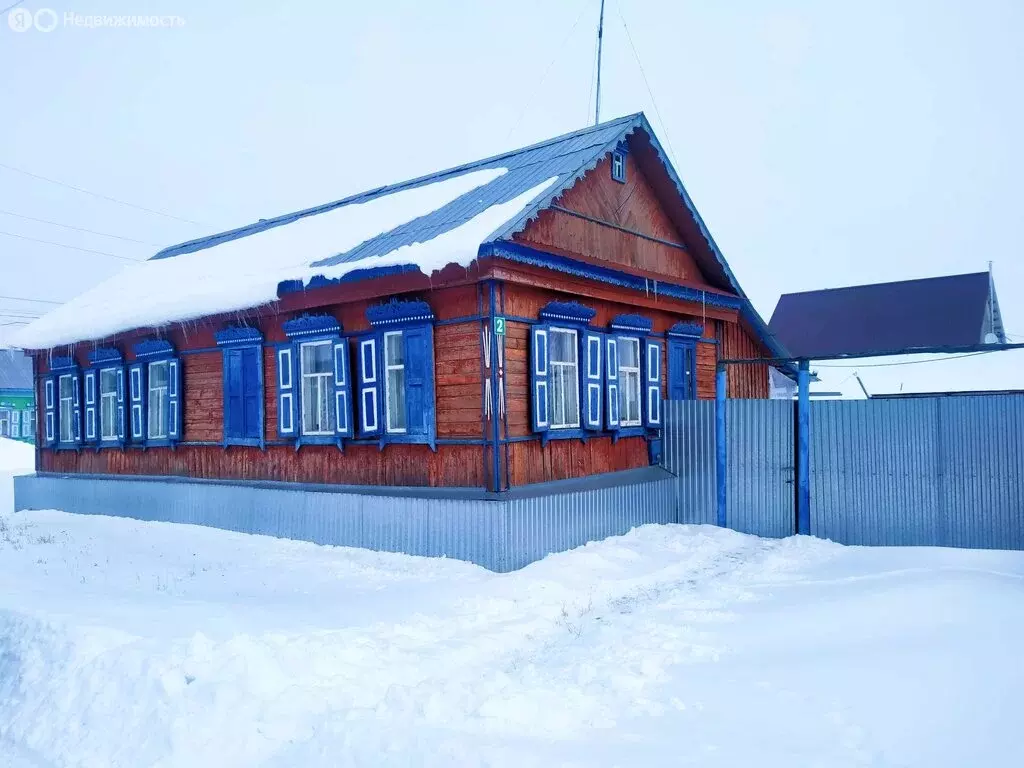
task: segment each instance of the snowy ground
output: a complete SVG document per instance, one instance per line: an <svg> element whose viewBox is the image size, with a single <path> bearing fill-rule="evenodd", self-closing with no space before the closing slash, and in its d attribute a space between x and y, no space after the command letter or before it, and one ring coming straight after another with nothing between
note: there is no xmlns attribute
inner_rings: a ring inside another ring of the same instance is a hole
<svg viewBox="0 0 1024 768"><path fill-rule="evenodd" d="M197 528L50 512L0 513L0 764L28 768L124 766L174 767L399 765L542 766L1018 766L1024 764L1021 639L1024 623L1024 554L976 551L847 548L803 537L773 542L710 527L656 526L546 559L514 574L496 575L465 563L333 548Z"/></svg>

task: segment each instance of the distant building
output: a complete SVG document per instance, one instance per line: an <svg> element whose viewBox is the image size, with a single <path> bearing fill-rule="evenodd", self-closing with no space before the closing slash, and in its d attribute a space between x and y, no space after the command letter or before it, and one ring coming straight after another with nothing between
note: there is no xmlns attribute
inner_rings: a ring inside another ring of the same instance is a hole
<svg viewBox="0 0 1024 768"><path fill-rule="evenodd" d="M0 348L0 436L34 443L36 421L32 361L25 353L19 350Z"/></svg>
<svg viewBox="0 0 1024 768"><path fill-rule="evenodd" d="M811 359L852 358L885 354L907 354L922 348L952 348L1007 342L991 272L976 273L828 289L782 295L768 325L793 357Z"/></svg>

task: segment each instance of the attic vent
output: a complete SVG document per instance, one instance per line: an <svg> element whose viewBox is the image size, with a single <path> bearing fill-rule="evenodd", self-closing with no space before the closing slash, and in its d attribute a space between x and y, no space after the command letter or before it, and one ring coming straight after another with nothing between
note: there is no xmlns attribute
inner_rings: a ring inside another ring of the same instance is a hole
<svg viewBox="0 0 1024 768"><path fill-rule="evenodd" d="M612 152L611 159L611 175L614 180L621 183L625 183L626 179L625 154L617 150Z"/></svg>

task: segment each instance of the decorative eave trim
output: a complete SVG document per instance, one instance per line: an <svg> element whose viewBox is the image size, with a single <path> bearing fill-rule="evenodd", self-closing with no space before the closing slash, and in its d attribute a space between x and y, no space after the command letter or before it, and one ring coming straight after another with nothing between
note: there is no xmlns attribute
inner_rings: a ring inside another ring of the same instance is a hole
<svg viewBox="0 0 1024 768"><path fill-rule="evenodd" d="M133 348L136 358L147 358L172 356L175 350L173 346L168 340L146 340L135 344Z"/></svg>
<svg viewBox="0 0 1024 768"><path fill-rule="evenodd" d="M123 355L117 348L110 347L106 348L98 348L88 353L88 361L94 365L104 363L117 363L119 364L123 362Z"/></svg>
<svg viewBox="0 0 1024 768"><path fill-rule="evenodd" d="M589 324L596 315L596 310L576 302L565 302L553 301L544 306L540 311L539 316L545 320L559 320L585 324Z"/></svg>
<svg viewBox="0 0 1024 768"><path fill-rule="evenodd" d="M694 337L699 338L703 336L704 326L699 323L694 323L676 322L668 331L668 335L673 336Z"/></svg>
<svg viewBox="0 0 1024 768"><path fill-rule="evenodd" d="M304 337L314 335L322 335L339 334L342 326L334 316L325 314L312 315L304 313L302 316L283 322L282 327L286 335L290 338Z"/></svg>
<svg viewBox="0 0 1024 768"><path fill-rule="evenodd" d="M480 256L489 256L534 266L543 267L575 276L621 287L718 308L740 310L744 303L739 297L654 280L629 274L612 268L594 265L543 251L516 243L502 241L486 244L480 248Z"/></svg>
<svg viewBox="0 0 1024 768"><path fill-rule="evenodd" d="M434 315L431 308L426 302L419 300L401 301L393 300L384 303L368 307L366 311L367 320L374 327L416 323L429 323L434 321Z"/></svg>
<svg viewBox="0 0 1024 768"><path fill-rule="evenodd" d="M218 346L246 345L258 344L262 343L263 338L262 334L257 328L245 326L230 326L215 332L214 337Z"/></svg>
<svg viewBox="0 0 1024 768"><path fill-rule="evenodd" d="M653 330L653 324L651 320L641 315L633 314L621 314L612 319L610 326L613 330L633 331L648 334Z"/></svg>
<svg viewBox="0 0 1024 768"><path fill-rule="evenodd" d="M624 138L619 141L611 151L621 154L625 157L629 154L629 147L626 138Z"/></svg>
<svg viewBox="0 0 1024 768"><path fill-rule="evenodd" d="M278 297L293 293L297 293L324 287L407 273L420 273L421 271L418 266L411 264L405 265L374 267L357 269L336 278L329 278L322 275L315 275L307 281L301 280L288 280L279 282L277 290Z"/></svg>
<svg viewBox="0 0 1024 768"><path fill-rule="evenodd" d="M51 357L50 364L50 370L55 372L58 371L73 371L78 369L78 365L74 357L68 356Z"/></svg>

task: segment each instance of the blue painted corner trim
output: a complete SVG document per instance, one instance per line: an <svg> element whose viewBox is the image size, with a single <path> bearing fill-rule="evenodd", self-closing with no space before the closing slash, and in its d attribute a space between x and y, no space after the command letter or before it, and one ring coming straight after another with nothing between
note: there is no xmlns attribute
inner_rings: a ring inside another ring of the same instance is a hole
<svg viewBox="0 0 1024 768"><path fill-rule="evenodd" d="M596 315L596 310L576 302L566 302L552 301L543 307L539 314L542 319L547 320L565 321L589 324Z"/></svg>
<svg viewBox="0 0 1024 768"><path fill-rule="evenodd" d="M428 323L433 322L434 316L430 306L426 302L419 300L400 301L394 300L366 308L366 318L373 327L389 326L407 323Z"/></svg>
<svg viewBox="0 0 1024 768"><path fill-rule="evenodd" d="M111 347L109 348L99 348L92 351L87 356L90 363L96 364L109 362L118 363L123 362L123 357L121 352L116 348Z"/></svg>
<svg viewBox="0 0 1024 768"><path fill-rule="evenodd" d="M60 357L53 357L50 362L50 367L51 371L77 369L77 364L74 358L70 356L62 356Z"/></svg>
<svg viewBox="0 0 1024 768"><path fill-rule="evenodd" d="M613 318L610 327L614 330L634 331L649 334L652 330L653 324L650 319L638 314L620 314Z"/></svg>
<svg viewBox="0 0 1024 768"><path fill-rule="evenodd" d="M341 332L341 325L334 316L325 314L311 315L305 314L297 318L285 322L281 325L285 333L289 338L293 338L321 334L337 334Z"/></svg>
<svg viewBox="0 0 1024 768"><path fill-rule="evenodd" d="M248 345L261 343L263 339L261 332L256 328L244 326L230 326L214 333L214 337L218 346L241 345L243 344Z"/></svg>
<svg viewBox="0 0 1024 768"><path fill-rule="evenodd" d="M168 340L145 340L134 345L133 349L136 357L139 358L173 355L174 351L173 345Z"/></svg>
<svg viewBox="0 0 1024 768"><path fill-rule="evenodd" d="M668 331L668 335L673 336L695 337L699 338L703 336L704 326L699 323L692 323L676 322Z"/></svg>

